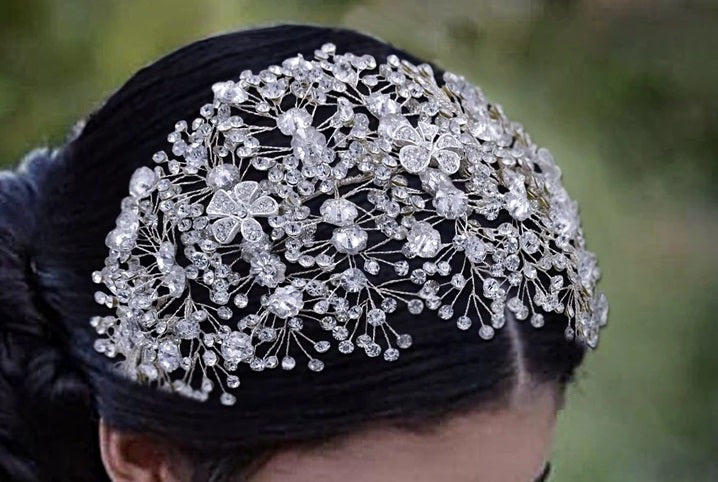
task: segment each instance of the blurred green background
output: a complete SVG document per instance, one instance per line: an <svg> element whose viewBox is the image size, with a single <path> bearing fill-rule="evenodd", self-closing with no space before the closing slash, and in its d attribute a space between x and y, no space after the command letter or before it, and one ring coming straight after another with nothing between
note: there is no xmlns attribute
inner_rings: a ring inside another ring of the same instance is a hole
<svg viewBox="0 0 718 482"><path fill-rule="evenodd" d="M182 45L211 34L248 26L286 21L341 25L369 32L473 80L514 119L522 121L538 144L549 147L562 167L567 188L581 206L589 247L599 255L604 275L602 285L613 307L599 350L588 357L561 417L552 481L718 481L718 328L717 311L718 229L716 175L718 171L718 6L714 2L605 0L597 1L461 0L291 1L195 1L1 0L0 5L0 163L13 164L32 146L60 143L70 127L142 66Z"/></svg>

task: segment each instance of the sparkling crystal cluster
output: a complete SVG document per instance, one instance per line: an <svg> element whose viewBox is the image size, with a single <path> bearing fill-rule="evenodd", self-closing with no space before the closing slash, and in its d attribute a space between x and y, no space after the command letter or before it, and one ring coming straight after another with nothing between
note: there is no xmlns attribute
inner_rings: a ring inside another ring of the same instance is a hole
<svg viewBox="0 0 718 482"><path fill-rule="evenodd" d="M549 152L534 145L521 126L507 119L498 105L488 103L482 92L459 76L447 72L438 84L429 65L415 66L392 55L381 65L370 55L338 54L331 43L316 51L312 61L298 56L256 74L245 70L237 79L213 85L214 98L191 123L180 121L167 139L171 147L154 155L155 168L141 167L135 171L114 228L105 238L109 253L104 267L92 276L105 289L94 294L97 302L113 309L113 316L94 316L91 322L98 334L95 350L118 360L118 368L130 378L204 401L215 391L226 406L234 404L242 370L292 369L302 359L313 372L325 368L320 356L333 346L344 355L357 350L392 362L412 343L412 336L392 328L392 318L401 312L452 321L461 330L473 329L486 341L505 324L507 315L540 328L547 313L563 313L566 337L595 347L607 314L606 298L595 289L599 274L595 256L586 250L577 208L560 183L560 171ZM326 332L325 339L309 336Z"/></svg>

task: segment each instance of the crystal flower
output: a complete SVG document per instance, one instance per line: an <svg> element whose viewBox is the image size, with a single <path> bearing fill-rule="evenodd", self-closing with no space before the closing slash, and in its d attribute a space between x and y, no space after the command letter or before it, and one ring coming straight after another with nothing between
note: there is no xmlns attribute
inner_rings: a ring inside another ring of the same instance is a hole
<svg viewBox="0 0 718 482"><path fill-rule="evenodd" d="M212 218L221 218L212 223L212 232L215 238L219 243L226 244L232 241L240 231L243 238L252 241L258 241L264 233L261 224L254 218L274 216L278 214L279 205L272 197L260 194L259 184L254 181L244 181L235 185L231 191L222 189L215 192L206 209L207 214Z"/></svg>
<svg viewBox="0 0 718 482"><path fill-rule="evenodd" d="M400 126L395 129L392 136L396 143L403 146L399 152L399 161L407 172L416 174L420 173L428 167L433 159L441 171L446 174L453 174L457 172L461 164L461 154L463 150L463 146L457 137L449 133L441 133L438 126L424 122L419 122L417 129L407 123Z"/></svg>

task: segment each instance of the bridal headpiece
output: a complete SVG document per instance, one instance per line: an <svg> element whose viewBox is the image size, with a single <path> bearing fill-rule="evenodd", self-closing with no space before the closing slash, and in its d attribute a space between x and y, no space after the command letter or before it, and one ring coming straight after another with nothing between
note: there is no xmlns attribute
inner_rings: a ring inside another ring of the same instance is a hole
<svg viewBox="0 0 718 482"><path fill-rule="evenodd" d="M309 60L300 55L255 74L246 70L236 79L213 85L214 101L201 107L197 119L178 122L168 138L168 151L154 154L155 168L139 167L132 176L116 225L105 240L110 252L103 268L92 275L105 289L94 294L97 302L115 310L112 316L93 316L91 323L99 335L94 349L118 361L118 370L135 381L156 385L202 401L219 391L222 404L233 405L242 370L293 369L300 361L317 373L325 368L320 356L333 347L346 355L356 350L393 362L412 344L411 334L393 329L392 319L400 313L446 320L489 341L509 316L540 329L546 313L564 313L566 338L595 347L608 310L605 296L595 289L600 275L595 256L586 250L577 208L560 183L561 173L548 150L536 147L520 125L507 119L498 105L488 103L481 91L456 74L445 73L439 85L429 65L413 65L392 55L381 65L370 55L337 54L334 45L326 44Z"/></svg>

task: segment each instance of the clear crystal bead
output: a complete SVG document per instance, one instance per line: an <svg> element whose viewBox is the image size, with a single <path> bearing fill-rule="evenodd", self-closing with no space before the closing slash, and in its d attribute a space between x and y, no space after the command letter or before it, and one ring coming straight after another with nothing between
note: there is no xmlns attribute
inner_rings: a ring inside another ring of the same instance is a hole
<svg viewBox="0 0 718 482"><path fill-rule="evenodd" d="M412 344L412 339L411 335L406 334L402 334L397 337L397 346L400 348L405 349L409 348Z"/></svg>
<svg viewBox="0 0 718 482"><path fill-rule="evenodd" d="M233 389L239 387L240 383L240 381L238 377L234 375L229 375L226 380L227 384L228 387Z"/></svg>
<svg viewBox="0 0 718 482"><path fill-rule="evenodd" d="M281 364L281 368L285 370L291 370L296 366L296 362L294 358L290 356L284 356L282 359Z"/></svg>
<svg viewBox="0 0 718 482"><path fill-rule="evenodd" d="M410 313L416 315L421 314L424 308L424 304L421 300L415 299L411 300L407 303L407 308L409 312Z"/></svg>
<svg viewBox="0 0 718 482"><path fill-rule="evenodd" d="M468 210L468 196L463 192L453 187L449 189L439 189L434 196L433 204L438 214L444 218L453 220L464 216Z"/></svg>
<svg viewBox="0 0 718 482"><path fill-rule="evenodd" d="M376 308L371 308L367 313L367 322L371 325L378 326L385 322L386 317L385 312L380 309Z"/></svg>
<svg viewBox="0 0 718 482"><path fill-rule="evenodd" d="M471 327L472 323L471 319L469 317L464 315L458 318L456 323L458 328L462 330L467 330Z"/></svg>
<svg viewBox="0 0 718 482"><path fill-rule="evenodd" d="M486 340L490 340L494 335L494 330L491 326L487 325L482 325L480 329L479 330L479 335L482 339Z"/></svg>
<svg viewBox="0 0 718 482"><path fill-rule="evenodd" d="M285 319L295 316L301 311L304 306L304 298L301 291L291 285L279 287L275 290L269 298L267 304L267 309L279 317Z"/></svg>
<svg viewBox="0 0 718 482"><path fill-rule="evenodd" d="M129 190L131 195L136 198L140 199L148 196L156 187L159 179L156 173L150 168L144 166L137 169L131 176Z"/></svg>
<svg viewBox="0 0 718 482"><path fill-rule="evenodd" d="M355 225L345 226L334 230L332 238L332 243L338 252L352 255L356 255L366 248L368 236L367 232Z"/></svg>
<svg viewBox="0 0 718 482"><path fill-rule="evenodd" d="M387 348L389 349L385 350L383 356L386 361L397 361L400 355L400 351L394 348Z"/></svg>
<svg viewBox="0 0 718 482"><path fill-rule="evenodd" d="M163 370L168 373L172 372L178 368L179 368L181 356L179 346L176 342L170 340L166 340L159 344L157 357L158 363Z"/></svg>
<svg viewBox="0 0 718 482"><path fill-rule="evenodd" d="M208 186L214 189L229 189L239 182L240 178L239 169L232 164L220 164L210 169L207 174L206 181Z"/></svg>
<svg viewBox="0 0 718 482"><path fill-rule="evenodd" d="M350 292L358 292L362 290L367 286L368 280L362 271L357 268L349 268L342 273L339 279L340 284L345 291Z"/></svg>
<svg viewBox="0 0 718 482"><path fill-rule="evenodd" d="M315 372L319 372L323 370L324 368L324 364L321 360L315 359L311 359L308 363L308 365L309 369Z"/></svg>
<svg viewBox="0 0 718 482"><path fill-rule="evenodd" d="M358 215L358 211L355 204L348 200L339 198L341 199L329 199L324 202L320 208L320 212L324 221L337 226L347 226L352 224Z"/></svg>
<svg viewBox="0 0 718 482"><path fill-rule="evenodd" d="M479 263L483 261L486 255L487 251L486 246L483 241L474 235L469 235L463 242L463 246L465 253L466 257L473 263Z"/></svg>
<svg viewBox="0 0 718 482"><path fill-rule="evenodd" d="M409 250L412 255L424 258L432 258L436 256L441 248L441 237L439 232L426 222L417 222L412 227L407 236L407 245Z"/></svg>
<svg viewBox="0 0 718 482"><path fill-rule="evenodd" d="M543 314L538 313L534 313L531 317L530 321L531 325L537 328L543 327L545 322Z"/></svg>
<svg viewBox="0 0 718 482"><path fill-rule="evenodd" d="M314 346L315 350L320 353L323 353L330 349L330 345L328 341L319 341L314 344Z"/></svg>

